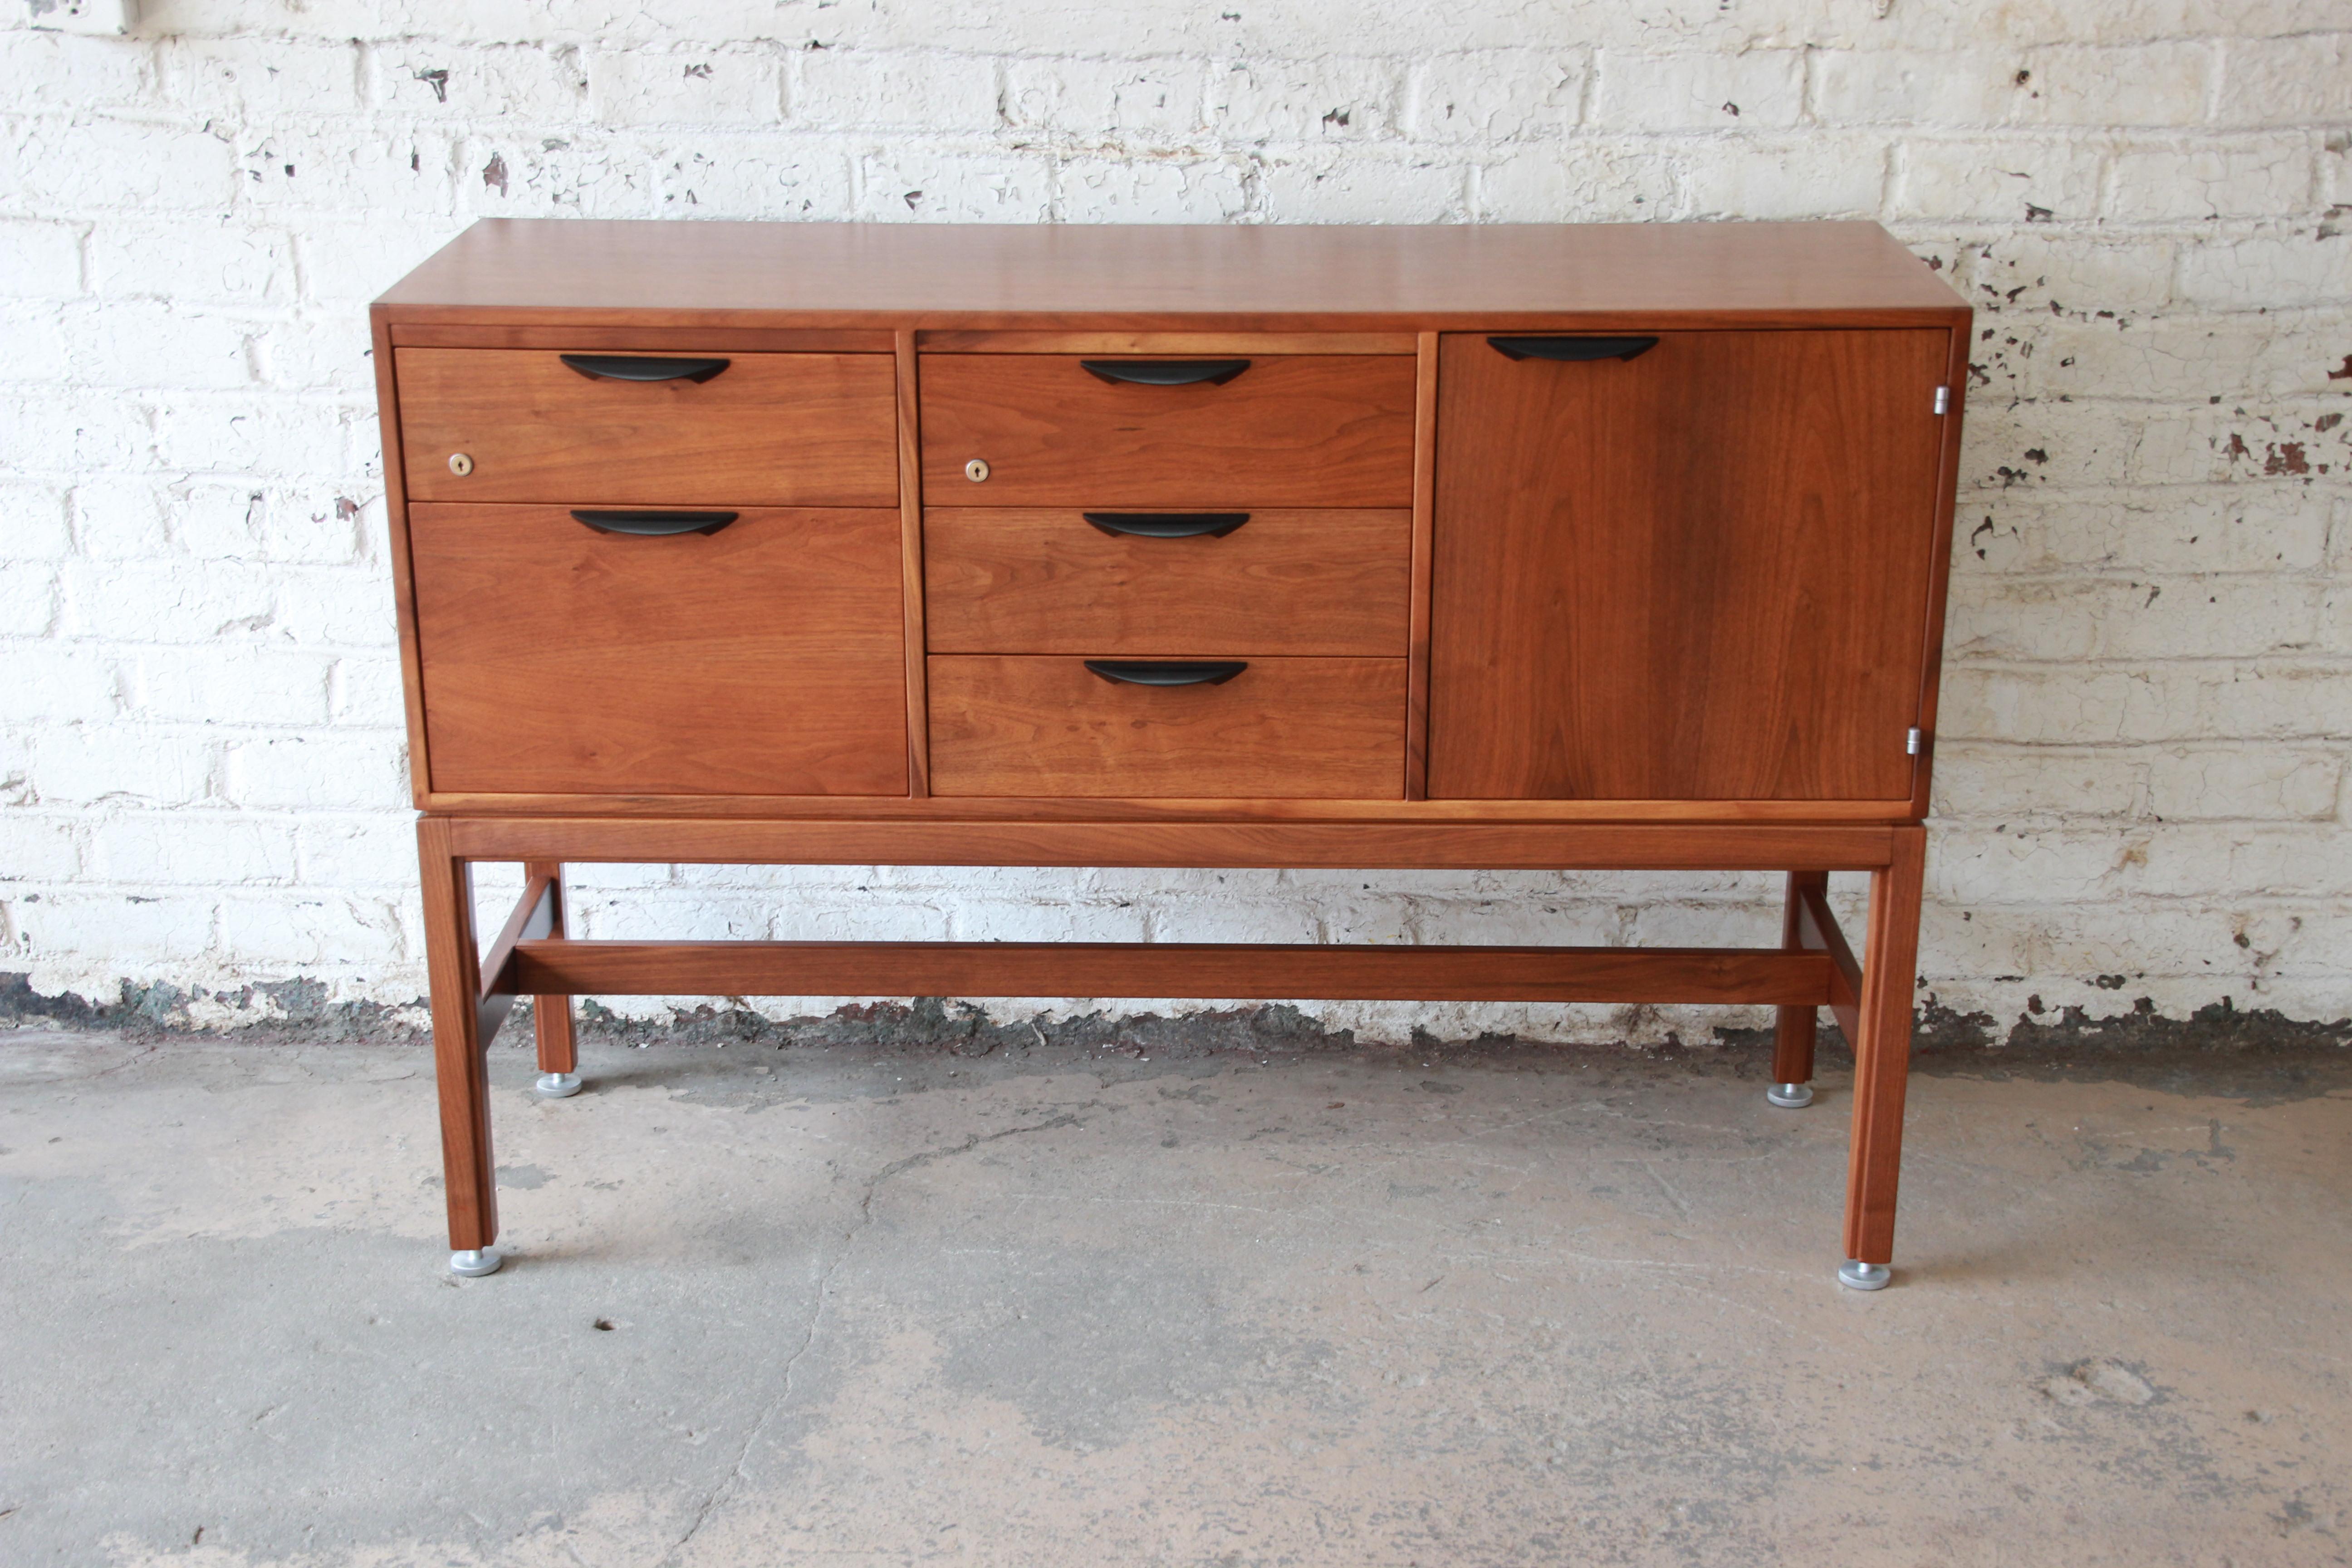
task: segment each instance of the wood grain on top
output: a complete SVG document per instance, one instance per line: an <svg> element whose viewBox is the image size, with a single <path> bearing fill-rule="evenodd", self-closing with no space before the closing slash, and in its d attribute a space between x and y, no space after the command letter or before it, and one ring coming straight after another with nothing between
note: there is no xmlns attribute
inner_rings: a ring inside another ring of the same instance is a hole
<svg viewBox="0 0 2352 1568"><path fill-rule="evenodd" d="M1965 308L1958 295L1873 222L1487 226L1006 226L483 219L413 271L377 302L391 320L579 321L579 312L655 311L675 325L907 325L968 329L1089 326L1218 330L1328 324L1536 325L1632 315L1760 323L1831 312L1856 324L1948 320Z"/></svg>

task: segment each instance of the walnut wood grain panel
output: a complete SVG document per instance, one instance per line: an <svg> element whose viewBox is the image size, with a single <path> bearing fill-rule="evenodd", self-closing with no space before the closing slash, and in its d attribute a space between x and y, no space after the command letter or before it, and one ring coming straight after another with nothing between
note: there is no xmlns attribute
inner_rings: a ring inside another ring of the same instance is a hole
<svg viewBox="0 0 2352 1568"><path fill-rule="evenodd" d="M1886 826L1531 825L1406 825L1374 823L1223 823L878 822L463 816L445 819L458 854L479 859L638 862L950 866L1076 866L1231 868L1294 867L1351 869L1769 869L1792 864L1850 871L1886 865L1895 830Z"/></svg>
<svg viewBox="0 0 2352 1568"><path fill-rule="evenodd" d="M884 328L825 329L740 327L731 329L654 326L642 316L623 325L470 325L404 321L390 328L390 341L396 346L720 355L757 353L891 353L895 333Z"/></svg>
<svg viewBox="0 0 2352 1568"><path fill-rule="evenodd" d="M1794 322L1828 311L1849 322L1949 319L1966 307L1947 285L1874 223L1860 222L1464 226L767 224L572 219L484 219L404 278L377 304L396 318L430 310L442 319L531 321L555 326L602 311L675 324L910 325L933 330L1083 328L1123 331L1403 328L1413 331L1463 324L1537 330L1571 317L1643 321Z"/></svg>
<svg viewBox="0 0 2352 1568"><path fill-rule="evenodd" d="M1407 799L1417 801L1427 799L1428 687L1435 449L1435 428L1439 334L1423 331L1416 340L1416 396L1414 446L1414 489L1412 517L1408 650Z"/></svg>
<svg viewBox="0 0 2352 1568"><path fill-rule="evenodd" d="M919 348L926 353L996 353L1147 356L1204 356L1292 354L1409 354L1415 351L1415 335L1408 332L1184 332L955 331L928 331L919 334Z"/></svg>
<svg viewBox="0 0 2352 1568"><path fill-rule="evenodd" d="M378 414L388 531L388 563L392 577L408 746L408 771L412 801L421 809L432 791L426 764L424 715L415 635L414 588L410 558L397 394L390 331L386 321L378 314L371 319L372 353L378 399Z"/></svg>
<svg viewBox="0 0 2352 1568"><path fill-rule="evenodd" d="M533 992L604 994L934 995L1541 1001L1559 1003L1817 1004L1824 994L1828 965L1821 955L1771 950L1089 943L625 942L523 942L517 950L516 984Z"/></svg>
<svg viewBox="0 0 2352 1568"><path fill-rule="evenodd" d="M1247 370L1223 385L1153 386L1108 384L1087 372L1076 355L928 353L922 356L923 473L927 498L937 505L1108 508L1409 507L1412 502L1414 362L1409 355L1255 356ZM987 479L974 483L965 470L974 458L989 466Z"/></svg>
<svg viewBox="0 0 2352 1568"><path fill-rule="evenodd" d="M935 656L929 660L933 795L1202 795L1221 793L1299 797L1399 796L1403 780L1404 660L1398 658L1251 658L1244 671L1222 684L1163 688L1119 684L1098 678L1076 658Z"/></svg>
<svg viewBox="0 0 2352 1568"><path fill-rule="evenodd" d="M1912 802L1454 800L1447 801L1306 799L1274 797L964 797L943 803L894 796L702 795L631 792L593 795L438 791L428 794L421 809L447 814L516 816L722 817L771 820L1130 822L1385 822L1412 825L1688 824L1711 826L1736 824L1848 826L1916 821Z"/></svg>
<svg viewBox="0 0 2352 1568"><path fill-rule="evenodd" d="M717 534L645 538L598 533L555 508L424 504L409 509L430 763L436 786L476 791L903 794L908 785L898 513L881 510L747 510Z"/></svg>
<svg viewBox="0 0 2352 1568"><path fill-rule="evenodd" d="M1911 793L1906 731L1916 721L1943 422L1931 410L1949 341L1943 331L1671 333L1632 362L1508 360L1479 335L1449 335L1443 343L1434 531L1430 794L1453 797L1885 799Z"/></svg>
<svg viewBox="0 0 2352 1568"><path fill-rule="evenodd" d="M919 468L919 422L917 395L919 368L913 332L902 329L894 338L898 433L897 448L900 504L903 629L902 666L904 672L910 797L925 798L929 793L925 657L927 634L923 568L923 513Z"/></svg>
<svg viewBox="0 0 2352 1568"><path fill-rule="evenodd" d="M1129 655L1194 657L1302 655L1401 657L1406 649L1412 514L1402 510L1255 509L1244 524L1223 537L1152 538L1105 533L1075 510L935 507L924 517L928 634L933 653Z"/></svg>
<svg viewBox="0 0 2352 1568"><path fill-rule="evenodd" d="M728 353L729 368L709 381L633 382L585 376L564 365L553 351L408 348L395 350L410 500L467 502L557 502L579 506L897 505L898 498L893 361L889 354ZM460 451L471 457L472 471L460 478L447 464Z"/></svg>
<svg viewBox="0 0 2352 1568"><path fill-rule="evenodd" d="M1965 321L1952 337L1944 382L1950 389L1937 489L1937 529L1930 552L1932 570L1926 590L1926 659L1923 667L1917 722L1923 732L1923 746L1913 770L1913 819L1924 819L1931 810L1942 658L1954 531L1958 473L1961 456L1971 333Z"/></svg>

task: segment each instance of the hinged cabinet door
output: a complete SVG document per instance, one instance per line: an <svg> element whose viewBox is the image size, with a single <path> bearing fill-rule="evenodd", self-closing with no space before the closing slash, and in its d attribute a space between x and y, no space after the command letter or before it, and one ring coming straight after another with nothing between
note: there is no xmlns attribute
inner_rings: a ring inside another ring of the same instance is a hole
<svg viewBox="0 0 2352 1568"><path fill-rule="evenodd" d="M1918 721L1942 431L1933 393L1945 377L1949 334L1941 329L1665 332L1629 358L1511 357L1481 334L1447 334L1441 346L1433 538L1429 791L1433 798L1900 800L1912 794L1908 729Z"/></svg>

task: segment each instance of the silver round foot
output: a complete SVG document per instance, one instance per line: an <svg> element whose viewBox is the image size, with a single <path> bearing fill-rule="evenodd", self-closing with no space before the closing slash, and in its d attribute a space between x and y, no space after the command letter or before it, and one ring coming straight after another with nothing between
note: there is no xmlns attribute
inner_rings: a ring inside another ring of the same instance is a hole
<svg viewBox="0 0 2352 1568"><path fill-rule="evenodd" d="M1849 1258L1838 1269L1838 1279L1843 1285L1857 1290L1873 1291L1885 1289L1891 1281L1891 1270L1888 1265L1865 1263Z"/></svg>
<svg viewBox="0 0 2352 1568"><path fill-rule="evenodd" d="M542 1073L537 1079L535 1089L541 1098L551 1099L568 1098L579 1093L583 1087L583 1079L575 1073Z"/></svg>
<svg viewBox="0 0 2352 1568"><path fill-rule="evenodd" d="M449 1267L452 1273L467 1278L482 1277L497 1272L503 1263L503 1257L495 1250L485 1248L452 1251Z"/></svg>
<svg viewBox="0 0 2352 1568"><path fill-rule="evenodd" d="M1793 1109L1805 1107L1811 1104L1814 1097L1814 1092L1810 1083L1780 1083L1769 1087L1767 1092L1768 1102L1777 1107Z"/></svg>

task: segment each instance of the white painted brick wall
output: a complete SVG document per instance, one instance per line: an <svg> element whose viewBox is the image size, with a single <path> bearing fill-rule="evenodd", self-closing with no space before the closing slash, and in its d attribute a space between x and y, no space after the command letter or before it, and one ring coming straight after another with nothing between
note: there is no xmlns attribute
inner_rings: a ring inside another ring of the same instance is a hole
<svg viewBox="0 0 2352 1568"><path fill-rule="evenodd" d="M2352 19L2340 0L2025 0L1998 7L1838 0L1473 8L1307 0L1244 7L891 5L506 0L147 0L128 38L37 31L13 0L0 37L0 966L31 970L37 989L110 995L125 978L215 993L307 974L345 997L405 1002L423 991L364 301L478 215L1039 221L1510 221L1874 216L1980 310L1955 572L1923 984L1941 1005L1994 1018L2233 1004L2328 1019L2352 1013L2352 841L2344 826L2352 650ZM1774 931L1772 880L1754 876L1389 875L610 868L583 877L579 917L591 934L1731 942ZM1549 1035L1702 1028L1722 1014L1390 1006L1318 1010L1390 1037L1507 1028Z"/></svg>

